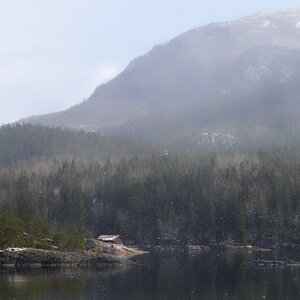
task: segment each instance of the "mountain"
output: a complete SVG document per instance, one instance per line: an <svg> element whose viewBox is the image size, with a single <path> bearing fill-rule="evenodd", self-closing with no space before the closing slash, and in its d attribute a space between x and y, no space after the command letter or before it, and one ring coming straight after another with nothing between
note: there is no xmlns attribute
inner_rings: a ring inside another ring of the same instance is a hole
<svg viewBox="0 0 300 300"><path fill-rule="evenodd" d="M264 13L247 16L236 21L211 24L191 30L162 45L156 46L148 53L132 61L124 71L108 83L98 86L89 99L65 111L25 119L21 122L39 123L44 125L57 126L142 137L150 140L196 146L225 144L231 146L240 143L264 143L271 141L287 143L298 137L300 130L300 84L300 8L283 12Z"/></svg>

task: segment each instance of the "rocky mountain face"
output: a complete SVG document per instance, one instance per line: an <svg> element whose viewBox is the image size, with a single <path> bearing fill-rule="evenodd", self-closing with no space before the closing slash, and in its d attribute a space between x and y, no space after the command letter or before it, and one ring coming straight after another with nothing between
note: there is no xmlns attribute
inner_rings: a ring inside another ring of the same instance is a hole
<svg viewBox="0 0 300 300"><path fill-rule="evenodd" d="M146 138L150 140L178 143L188 145L209 145L219 143L232 146L240 141L247 142L260 142L268 140L285 141L296 136L300 128L300 9L283 12L256 14L231 22L215 23L191 30L162 45L156 46L146 54L133 60L124 71L108 83L98 86L90 98L82 103L62 112L28 118L22 121L53 126L59 126L92 131L110 132Z"/></svg>

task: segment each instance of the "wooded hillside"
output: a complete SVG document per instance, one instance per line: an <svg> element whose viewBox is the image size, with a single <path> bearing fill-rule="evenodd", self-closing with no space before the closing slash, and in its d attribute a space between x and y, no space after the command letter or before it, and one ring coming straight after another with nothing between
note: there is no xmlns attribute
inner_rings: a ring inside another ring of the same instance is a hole
<svg viewBox="0 0 300 300"><path fill-rule="evenodd" d="M169 241L183 243L193 240L204 243L213 240L223 241L229 238L241 242L268 243L300 241L300 150L296 147L287 147L283 149L271 150L266 149L255 153L237 153L229 152L207 153L181 153L158 151L147 154L131 154L128 150L124 156L102 159L83 158L75 155L63 158L36 159L10 167L2 168L0 174L0 203L3 210L22 217L35 216L43 219L55 230L64 230L70 232L93 233L122 234L128 241L157 243ZM59 137L72 144L82 134L59 130ZM31 152L36 153L43 147L35 140L32 134L30 140ZM97 150L100 158L109 157L108 153ZM17 143L21 143L22 149L28 149L28 144L17 139ZM37 127L36 131L42 130L45 135L49 134L45 128ZM26 136L26 127L19 127L20 132L24 131L23 137ZM51 144L55 144L55 136L51 128L52 138ZM19 156L24 154L20 149Z"/></svg>

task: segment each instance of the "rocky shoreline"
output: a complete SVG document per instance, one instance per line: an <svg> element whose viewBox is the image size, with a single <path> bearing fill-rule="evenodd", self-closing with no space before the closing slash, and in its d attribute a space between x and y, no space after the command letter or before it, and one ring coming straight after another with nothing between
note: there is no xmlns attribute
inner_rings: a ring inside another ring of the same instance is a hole
<svg viewBox="0 0 300 300"><path fill-rule="evenodd" d="M30 267L58 267L56 266L65 267L73 267L77 266L86 267L103 267L127 265L132 264L132 262L126 258L107 254L99 254L89 251L64 252L58 251L51 251L35 249L27 249L22 251L16 252L4 252L0 253L0 268L4 268L13 267L17 268Z"/></svg>
<svg viewBox="0 0 300 300"><path fill-rule="evenodd" d="M299 254L295 261L293 256L289 257L285 255L282 256L280 261L277 257L280 251L286 251L293 250L299 251L300 249L299 244L279 244L269 247L250 245L241 245L233 242L225 243L215 243L208 245L159 245L144 247L147 249L160 252L185 252L189 255L202 254L206 254L206 255L210 253L220 255L244 254L249 255L250 260L249 261L253 264L258 267L270 267L274 268L283 267L300 268Z"/></svg>
<svg viewBox="0 0 300 300"><path fill-rule="evenodd" d="M95 240L92 241L93 247L89 246L87 250L67 251L41 250L41 249L27 248L17 252L7 251L0 251L0 268L13 268L36 267L94 267L98 268L113 267L133 265L134 264L129 258L136 255L144 254L146 252L120 245L106 244Z"/></svg>
<svg viewBox="0 0 300 300"><path fill-rule="evenodd" d="M86 244L86 250L68 251L45 250L32 248L21 249L15 252L7 250L5 251L0 251L0 269L9 268L42 267L86 267L103 268L112 267L129 266L135 264L130 259L131 257L147 253L137 248L128 247L121 245L106 243L97 240L89 239ZM143 246L144 249L173 252L171 251L188 251L188 253L208 253L212 251L230 252L243 251L250 253L257 253L272 252L276 249L299 249L298 245L283 244L276 247L265 248L249 245L240 245L236 243L216 243L208 246L200 245L187 245L183 246L175 245L169 245ZM274 260L258 259L253 262L258 266L300 266L300 262L290 261L282 261Z"/></svg>
<svg viewBox="0 0 300 300"><path fill-rule="evenodd" d="M154 248L155 249L163 251L175 251L173 250L188 251L207 252L214 251L223 251L221 252L230 251L237 251L258 252L270 252L274 250L276 248L267 248L249 245L243 245L227 243L214 243L216 244L202 245L159 245L153 246ZM152 249L152 246L147 247Z"/></svg>

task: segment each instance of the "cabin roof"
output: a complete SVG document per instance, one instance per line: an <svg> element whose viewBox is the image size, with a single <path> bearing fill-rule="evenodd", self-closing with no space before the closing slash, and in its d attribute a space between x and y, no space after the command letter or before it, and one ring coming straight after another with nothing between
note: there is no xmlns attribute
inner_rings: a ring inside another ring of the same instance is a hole
<svg viewBox="0 0 300 300"><path fill-rule="evenodd" d="M103 240L107 240L107 241L111 240L111 241L115 240L119 238L121 239L123 238L119 235L100 235L98 238L98 239Z"/></svg>

